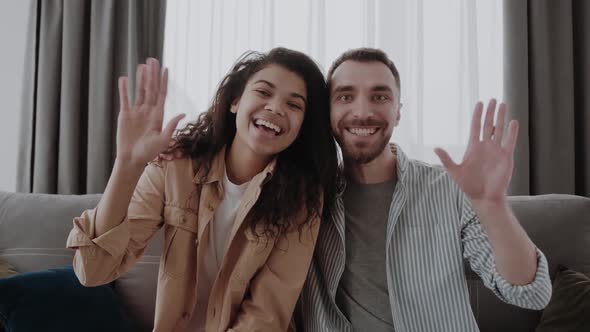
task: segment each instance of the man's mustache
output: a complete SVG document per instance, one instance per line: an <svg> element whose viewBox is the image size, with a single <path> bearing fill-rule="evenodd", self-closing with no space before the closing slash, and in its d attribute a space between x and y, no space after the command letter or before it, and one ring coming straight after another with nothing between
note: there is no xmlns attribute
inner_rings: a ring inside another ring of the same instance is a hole
<svg viewBox="0 0 590 332"><path fill-rule="evenodd" d="M386 122L372 119L364 120L354 119L356 120L353 120L342 122L342 125L346 127L380 127L382 128L386 126Z"/></svg>

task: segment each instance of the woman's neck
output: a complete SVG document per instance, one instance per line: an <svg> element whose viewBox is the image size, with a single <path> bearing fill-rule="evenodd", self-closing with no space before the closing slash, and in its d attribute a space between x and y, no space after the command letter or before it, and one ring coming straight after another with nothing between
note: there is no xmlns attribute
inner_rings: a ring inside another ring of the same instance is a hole
<svg viewBox="0 0 590 332"><path fill-rule="evenodd" d="M239 185L249 181L257 174L264 170L264 169L273 158L270 156L262 156L255 153L247 147L241 147L237 140L235 140L226 152L225 161L226 172L230 181L235 184Z"/></svg>

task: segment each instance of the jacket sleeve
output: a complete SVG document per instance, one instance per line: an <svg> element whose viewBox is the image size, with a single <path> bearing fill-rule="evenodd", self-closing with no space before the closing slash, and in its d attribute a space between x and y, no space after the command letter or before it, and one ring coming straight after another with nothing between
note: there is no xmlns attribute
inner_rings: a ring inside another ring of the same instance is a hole
<svg viewBox="0 0 590 332"><path fill-rule="evenodd" d="M108 283L116 279L130 269L133 265L142 255L149 241L162 225L162 213L164 205L164 168L160 165L150 162L143 172L133 193L127 213L121 223L100 236L95 237L95 227L97 216L100 212L96 208L84 211L81 216L73 219L73 228L68 237L66 246L76 250L73 262L74 270L81 283L86 286L94 286Z"/></svg>

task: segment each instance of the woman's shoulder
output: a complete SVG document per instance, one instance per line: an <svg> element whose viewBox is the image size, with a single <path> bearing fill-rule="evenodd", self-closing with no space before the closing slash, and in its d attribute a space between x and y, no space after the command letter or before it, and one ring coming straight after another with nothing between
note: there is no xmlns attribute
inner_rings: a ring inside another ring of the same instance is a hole
<svg viewBox="0 0 590 332"><path fill-rule="evenodd" d="M147 164L146 171L152 170L153 171L161 172L168 180L176 178L185 179L188 177L193 178L195 173L194 171L196 168L196 161L189 157L182 157L169 160L164 159L160 158L156 158Z"/></svg>
<svg viewBox="0 0 590 332"><path fill-rule="evenodd" d="M157 188L163 192L167 204L178 206L182 206L186 204L187 200L194 192L196 188L194 182L194 161L190 158L183 157L172 160L156 159L148 163L144 171L145 179L153 184L152 188Z"/></svg>

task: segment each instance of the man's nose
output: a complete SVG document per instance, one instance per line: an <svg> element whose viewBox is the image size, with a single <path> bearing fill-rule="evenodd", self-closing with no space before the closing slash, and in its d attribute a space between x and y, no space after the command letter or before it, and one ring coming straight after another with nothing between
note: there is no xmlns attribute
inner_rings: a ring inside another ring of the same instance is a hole
<svg viewBox="0 0 590 332"><path fill-rule="evenodd" d="M357 98L357 99L353 105L352 104L353 109L352 111L355 118L363 119L371 117L373 114L370 104L365 98Z"/></svg>

